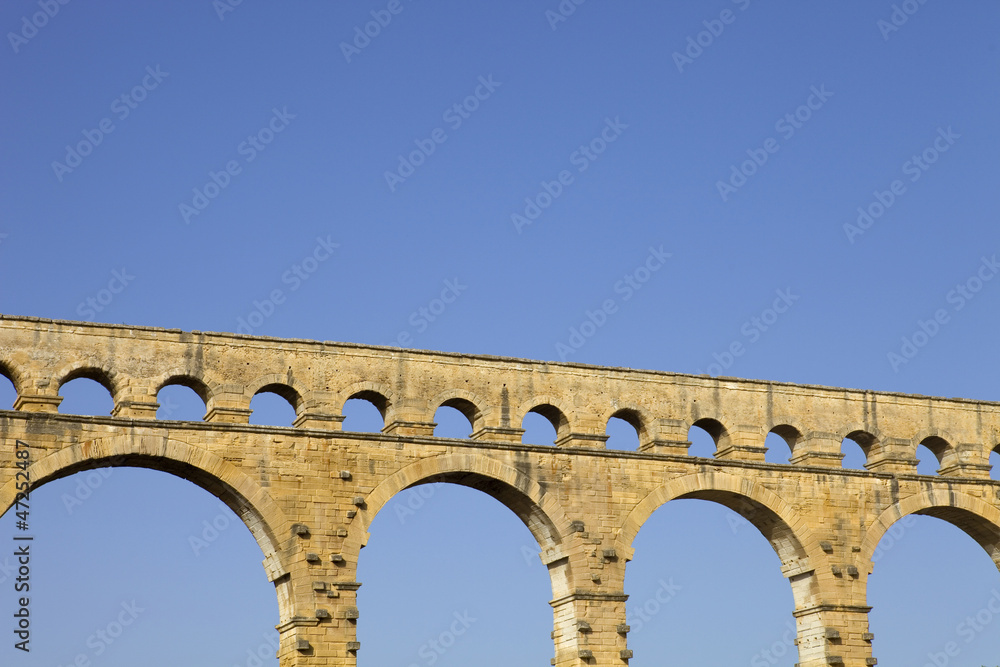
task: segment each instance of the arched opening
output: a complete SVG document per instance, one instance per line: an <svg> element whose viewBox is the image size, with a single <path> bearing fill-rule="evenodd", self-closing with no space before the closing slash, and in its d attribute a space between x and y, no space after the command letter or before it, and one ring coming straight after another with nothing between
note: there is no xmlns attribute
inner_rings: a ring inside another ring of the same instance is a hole
<svg viewBox="0 0 1000 667"><path fill-rule="evenodd" d="M870 629L875 635L873 648L881 663L896 665L996 665L1000 649L1000 580L994 555L984 552L984 546L995 552L1000 529L970 512L954 508L937 507L904 516L891 525L882 537L872 556L873 568L867 584Z"/></svg>
<svg viewBox="0 0 1000 667"><path fill-rule="evenodd" d="M724 436L726 432L721 423L713 419L706 418L697 420L688 430L688 440L692 443L688 450L688 455L707 458L714 458L718 449L719 442Z"/></svg>
<svg viewBox="0 0 1000 667"><path fill-rule="evenodd" d="M374 391L361 391L351 396L345 403L343 409L344 420L342 424L342 430L347 431L377 433L381 432L385 426L385 417L388 407L388 401L386 397Z"/></svg>
<svg viewBox="0 0 1000 667"><path fill-rule="evenodd" d="M990 478L994 480L1000 480L1000 444L990 452L989 461L992 467L990 473Z"/></svg>
<svg viewBox="0 0 1000 667"><path fill-rule="evenodd" d="M448 404L444 404L436 410L434 417L435 426L434 436L446 438L463 439L468 439L472 433L473 421L461 410Z"/></svg>
<svg viewBox="0 0 1000 667"><path fill-rule="evenodd" d="M917 473L923 475L936 475L940 465L940 460L932 445L927 444L929 439L918 445L916 449L916 457L918 461L917 468Z"/></svg>
<svg viewBox="0 0 1000 667"><path fill-rule="evenodd" d="M249 423L259 425L282 426L292 426L296 418L296 411L300 398L296 391L287 385L279 384L270 384L259 389L252 399L250 404L251 412Z"/></svg>
<svg viewBox="0 0 1000 667"><path fill-rule="evenodd" d="M557 408L549 404L542 404L534 407L526 413L521 427L525 430L521 441L525 444L552 446L561 433L565 431L568 425L568 421L563 413Z"/></svg>
<svg viewBox="0 0 1000 667"><path fill-rule="evenodd" d="M99 371L85 369L71 375L66 378L60 386L59 393L63 398L58 411L64 414L87 415L93 415L97 416L110 415L114 407L113 388L109 380Z"/></svg>
<svg viewBox="0 0 1000 667"><path fill-rule="evenodd" d="M156 417L161 420L196 421L202 421L207 411L208 390L206 386L195 378L181 377L176 377L168 380L163 384L157 393L157 402L159 406Z"/></svg>
<svg viewBox="0 0 1000 667"><path fill-rule="evenodd" d="M0 409L12 409L17 397L17 391L11 376L13 376L4 365L0 363Z"/></svg>
<svg viewBox="0 0 1000 667"><path fill-rule="evenodd" d="M865 469L870 448L874 438L869 439L861 437L860 432L855 432L843 439L841 446L841 451L843 455L842 462L842 467L846 469Z"/></svg>
<svg viewBox="0 0 1000 667"><path fill-rule="evenodd" d="M649 667L666 664L793 666L798 660L792 586L782 574L778 550L790 555L800 548L790 530L770 509L750 499L730 492L702 491L664 503L642 526L633 542L633 560L627 565L625 583L629 649L634 652L631 667ZM725 628L725 641L714 640L719 628Z"/></svg>
<svg viewBox="0 0 1000 667"><path fill-rule="evenodd" d="M96 664L119 665L246 664L248 650L261 657L255 664L276 666L278 608L275 591L261 567L262 553L254 537L232 510L209 492L172 474L143 468L111 467L89 469L43 483L31 491L29 532L35 538L30 547L32 664ZM0 519L0 537L10 546L13 536L27 534L16 527L16 511L10 509ZM14 581L10 570L13 548L0 555L0 586L13 591ZM0 664L19 665L25 655L6 640L0 647ZM15 595L2 595L0 614L13 619Z"/></svg>
<svg viewBox="0 0 1000 667"><path fill-rule="evenodd" d="M765 445L767 449L765 453L765 461L773 463L778 463L785 464L790 462L790 458L794 451L794 447L801 436L800 432L795 428L789 425L777 425L767 435L765 441Z"/></svg>
<svg viewBox="0 0 1000 667"><path fill-rule="evenodd" d="M642 429L642 424L639 414L632 410L618 410L608 421L606 428L607 440L605 446L609 449L637 451L640 445L640 433Z"/></svg>
<svg viewBox="0 0 1000 667"><path fill-rule="evenodd" d="M526 525L528 508L512 497L505 500L510 510L490 495L503 496L511 490L495 480L462 473L463 487L453 483L426 483L401 491L384 505L369 527L370 537L358 560L358 580L364 584L358 593L358 638L363 648L358 654L358 666L432 664L441 667L481 664L547 664L552 655L552 588L548 571L539 558L539 545ZM448 480L448 474L431 479Z"/></svg>

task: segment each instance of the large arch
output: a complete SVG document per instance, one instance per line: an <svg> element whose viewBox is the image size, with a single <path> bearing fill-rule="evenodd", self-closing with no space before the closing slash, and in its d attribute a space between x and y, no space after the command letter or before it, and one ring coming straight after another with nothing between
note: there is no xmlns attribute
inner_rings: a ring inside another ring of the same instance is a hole
<svg viewBox="0 0 1000 667"><path fill-rule="evenodd" d="M107 467L139 467L169 473L196 484L218 498L237 514L251 532L265 556L263 563L269 579L275 584L281 622L289 620L293 614L288 578L283 576L287 570L280 560L281 543L277 536L288 532L289 523L281 509L257 483L233 465L213 454L177 440L155 435L124 436L120 435L77 443L49 454L33 463L28 470L32 478L31 491L47 483L83 471ZM17 492L14 478L0 488L0 516L14 505Z"/></svg>
<svg viewBox="0 0 1000 667"><path fill-rule="evenodd" d="M482 491L508 508L526 525L540 547L542 560L549 568L554 597L565 595L572 587L567 550L564 546L564 536L571 534L571 526L562 507L525 473L479 453L440 455L419 460L408 465L387 477L366 496L364 505L358 515L359 520L352 523L345 541L345 549L356 554L368 542L370 525L379 512L395 495L409 488L423 484L438 482L452 483Z"/></svg>
<svg viewBox="0 0 1000 667"><path fill-rule="evenodd" d="M741 478L719 472L701 472L677 478L655 489L632 508L615 538L616 551L630 561L635 553L632 545L640 529L659 507L674 499L696 499L713 501L734 510L757 528L768 541L780 559L783 573L791 582L796 608L806 608L817 593L812 563L819 562L819 545L804 521L796 515L792 508L773 492L747 478Z"/></svg>
<svg viewBox="0 0 1000 667"><path fill-rule="evenodd" d="M926 515L949 522L973 538L988 554L1000 570L1000 509L976 497L954 491L944 492L929 488L901 500L883 511L867 531L861 546L863 561L870 564L881 539L896 522L911 514Z"/></svg>

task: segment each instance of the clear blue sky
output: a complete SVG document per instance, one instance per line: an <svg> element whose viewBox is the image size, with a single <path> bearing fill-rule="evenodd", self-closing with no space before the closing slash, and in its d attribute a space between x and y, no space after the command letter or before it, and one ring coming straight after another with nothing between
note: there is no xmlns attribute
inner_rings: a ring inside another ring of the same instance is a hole
<svg viewBox="0 0 1000 667"><path fill-rule="evenodd" d="M2 313L381 344L998 400L1000 283L993 263L1000 250L997 128L1000 6L987 1L907 3L894 18L893 2L586 2L558 21L559 2L309 2L175 3L9 0L0 7L0 184L0 309ZM245 665L276 620L277 606L251 535L205 491L163 473L118 469L70 514L63 499L82 482L78 475L38 491L37 650L27 659L0 645L1 664L67 665L80 654L100 665ZM428 665L421 647L466 611L477 620L436 665L546 664L551 655L549 585L526 529L499 503L465 488L433 487L431 498L402 497L377 518L360 567L361 665ZM662 507L639 534L625 585L636 607L654 598L662 579L682 587L632 638L633 664L793 665L794 655L763 656L785 634L793 599L765 539L722 507L691 501ZM884 665L922 665L949 640L962 641L961 665L995 664L1000 637L992 628L965 644L955 628L1000 588L996 567L973 541L948 524L920 517L878 562L869 588L876 655ZM145 611L99 657L87 639L133 600ZM73 382L63 410L105 414L111 406ZM232 518L210 547L195 554L188 537ZM204 408L179 395L170 417L199 419ZM254 421L287 424L287 412L263 405ZM347 427L373 428L370 418L353 412ZM442 312L434 301L446 290L457 296ZM13 591L3 581L3 617ZM742 568L720 577L721 562ZM3 385L0 405L14 401Z"/></svg>

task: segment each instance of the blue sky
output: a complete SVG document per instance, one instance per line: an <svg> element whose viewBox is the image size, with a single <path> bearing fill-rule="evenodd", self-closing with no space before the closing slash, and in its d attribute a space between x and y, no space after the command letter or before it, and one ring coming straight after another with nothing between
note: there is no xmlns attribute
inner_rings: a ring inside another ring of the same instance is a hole
<svg viewBox="0 0 1000 667"><path fill-rule="evenodd" d="M997 117L1000 6L982 1L791 3L719 0L678 3L562 2L492 2L227 3L72 2L11 0L1 6L0 313L404 346L982 399L1000 401L996 256L1000 252ZM27 659L0 645L3 664L66 665L82 653L95 664L246 664L276 620L276 604L251 535L205 491L163 473L118 469L69 512L79 475L39 489L38 649ZM551 656L549 590L544 569L523 556L531 535L502 505L469 489L438 486L411 517L406 493L376 519L361 567L361 665L427 665L419 650L462 612L478 619L436 665L543 663ZM692 501L664 506L640 532L625 586L637 606L649 601L670 577L681 590L630 639L635 667L671 662L706 665L794 664L793 652L780 652L793 600L763 537L722 507ZM951 525L918 517L877 562L868 593L880 664L920 665L955 636L963 643L959 664L980 665L1000 654L997 632L978 633L968 644L956 632L964 617L983 608L1000 579L983 550ZM99 657L86 640L132 601L146 610ZM103 415L111 405L79 381L66 386L64 411ZM220 516L233 518L208 549L195 553L188 539ZM203 409L179 394L170 417L200 419ZM287 424L287 410L261 403L255 422ZM742 570L720 579L718 569L736 553ZM346 426L374 429L371 417L358 410ZM1 386L0 406L12 405L10 387ZM719 624L737 627L718 643Z"/></svg>

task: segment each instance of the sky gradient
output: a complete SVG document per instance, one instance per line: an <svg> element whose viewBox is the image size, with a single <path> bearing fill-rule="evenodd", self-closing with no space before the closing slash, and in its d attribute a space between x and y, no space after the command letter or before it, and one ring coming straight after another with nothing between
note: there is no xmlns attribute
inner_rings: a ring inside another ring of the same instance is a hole
<svg viewBox="0 0 1000 667"><path fill-rule="evenodd" d="M987 0L809 3L714 0L682 3L385 1L344 3L202 0L180 3L9 0L0 7L0 119L0 313L411 347L998 401L1000 141L996 120L1000 97L1000 6ZM81 654L95 665L249 665L276 622L277 605L251 534L206 491L164 473L118 468L106 476L65 478L38 489L38 650L25 657L0 644L0 665L68 665ZM376 519L360 565L360 666L431 667L426 646L462 614L476 619L435 666L545 664L552 655L550 586L528 530L497 501L468 489L436 485L400 494ZM675 592L629 639L636 667L673 663L720 667L795 664L786 636L793 602L773 551L753 527L722 506L686 500L661 507L639 534L626 580L630 609L640 610L665 584ZM949 640L961 642L960 665L996 664L1000 637L993 626L966 641L959 627L1000 589L997 569L972 539L946 523L918 516L898 531L869 579L869 602L879 664L921 666ZM63 412L108 414L111 399L81 379L65 385ZM144 610L100 656L87 640L133 602ZM201 419L205 409L194 396L160 396L162 419ZM260 395L254 423L288 425L290 408ZM345 429L374 430L380 425L363 406L348 405ZM191 545L213 521L227 524L205 550ZM633 448L635 435L613 422L611 447ZM0 569L0 617L10 616L12 588ZM527 424L526 441L552 442L544 424ZM768 461L787 461L787 446L769 439ZM466 436L452 415L441 414L442 432ZM0 376L0 409L13 405L12 390ZM0 519L0 542L13 532L10 514ZM846 466L863 464L848 442ZM692 453L711 455L696 433ZM921 472L936 468L924 451Z"/></svg>

